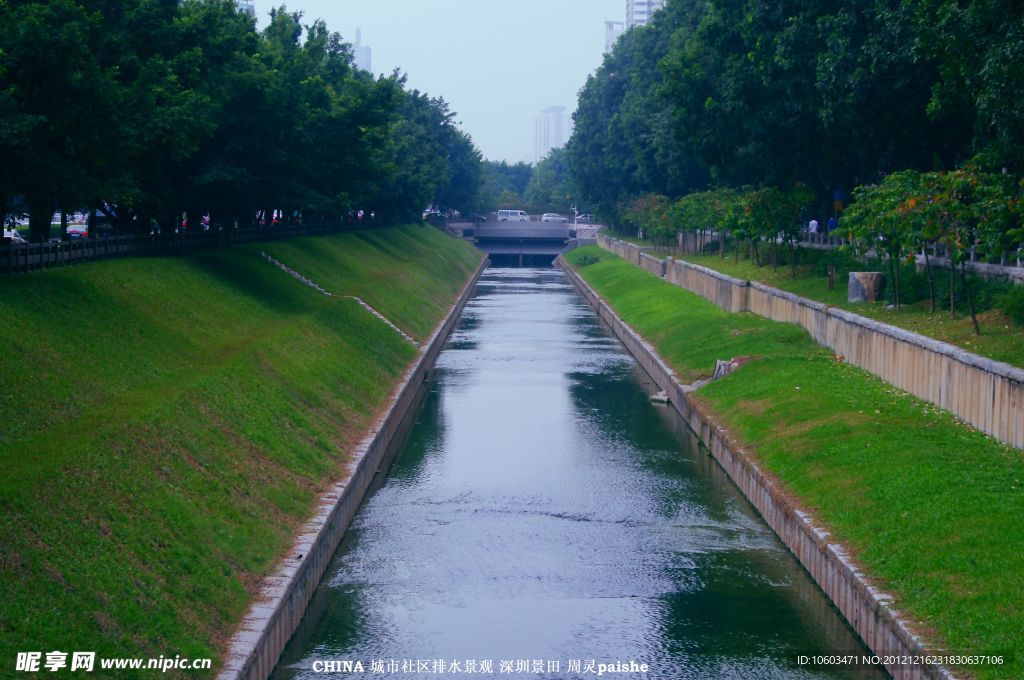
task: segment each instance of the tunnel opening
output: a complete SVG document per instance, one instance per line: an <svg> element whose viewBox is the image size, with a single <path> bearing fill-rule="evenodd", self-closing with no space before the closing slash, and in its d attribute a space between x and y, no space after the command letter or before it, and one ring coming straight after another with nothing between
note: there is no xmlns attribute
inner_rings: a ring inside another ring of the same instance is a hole
<svg viewBox="0 0 1024 680"><path fill-rule="evenodd" d="M551 267L558 254L492 254L488 255L491 262L491 266L507 268L526 268Z"/></svg>

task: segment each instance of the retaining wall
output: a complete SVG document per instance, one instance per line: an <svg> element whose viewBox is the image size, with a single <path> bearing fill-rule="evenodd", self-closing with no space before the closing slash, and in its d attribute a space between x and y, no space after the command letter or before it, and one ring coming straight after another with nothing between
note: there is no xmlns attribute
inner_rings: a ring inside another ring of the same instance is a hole
<svg viewBox="0 0 1024 680"><path fill-rule="evenodd" d="M803 566L873 653L877 655L913 656L925 654L929 649L890 605L892 597L878 591L852 563L842 545L829 542L829 535L809 514L799 510L776 481L761 470L716 422L712 415L704 412L689 399L690 388L680 383L672 370L660 357L654 348L620 319L610 307L560 258L556 261L601 319L605 321L632 356L669 397L669 402L706 446L710 453ZM890 665L885 668L896 680L953 679L948 669L937 666L904 666Z"/></svg>
<svg viewBox="0 0 1024 680"><path fill-rule="evenodd" d="M260 597L249 609L238 631L230 641L221 672L217 677L221 680L263 680L269 676L286 644L298 626L331 558L393 441L400 432L405 417L416 404L419 391L487 263L485 259L464 287L456 302L412 366L407 370L384 415L378 419L369 433L349 457L350 474L346 480L337 484L321 497L317 513L304 527L294 544L285 563L265 584Z"/></svg>
<svg viewBox="0 0 1024 680"><path fill-rule="evenodd" d="M954 346L755 282L743 281L688 262L669 259L665 264L665 279L698 294L720 307L732 312L749 311L773 320L799 324L820 344L829 348L848 362L870 372L893 385L941 407L976 428L1016 448L1024 448L1024 370L976 355ZM656 259L633 244L599 235L598 245L635 263ZM644 268L651 272L653 266L647 263Z"/></svg>

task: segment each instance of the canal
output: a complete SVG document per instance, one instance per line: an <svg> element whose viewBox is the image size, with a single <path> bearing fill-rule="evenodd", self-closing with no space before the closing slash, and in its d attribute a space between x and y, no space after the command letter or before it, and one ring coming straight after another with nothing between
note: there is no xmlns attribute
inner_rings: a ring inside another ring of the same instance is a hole
<svg viewBox="0 0 1024 680"><path fill-rule="evenodd" d="M364 671L350 677L434 678L465 677L595 678L603 663L610 678L883 678L877 669L799 666L800 654L869 654L790 554L668 407L651 404L644 391L645 377L557 269L487 269L439 361L429 394L387 476L368 493L274 675L277 680L320 677L326 661L360 663ZM647 664L647 672L610 672L609 664Z"/></svg>

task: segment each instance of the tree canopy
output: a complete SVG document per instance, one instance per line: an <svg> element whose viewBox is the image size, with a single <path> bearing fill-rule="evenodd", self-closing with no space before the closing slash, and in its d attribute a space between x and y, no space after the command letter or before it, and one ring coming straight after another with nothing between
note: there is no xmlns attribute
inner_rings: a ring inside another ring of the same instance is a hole
<svg viewBox="0 0 1024 680"><path fill-rule="evenodd" d="M649 192L673 200L692 192L717 187L777 187L784 194L799 184L811 190L818 215L831 214L836 197L845 204L856 186L875 184L883 176L900 170L952 171L972 159L990 171L1024 172L1024 8L1008 0L796 0L768 3L757 0L670 0L649 24L626 31L581 91L568 156L572 177L584 200L590 200L611 221L624 220L635 197Z"/></svg>
<svg viewBox="0 0 1024 680"><path fill-rule="evenodd" d="M475 207L481 180L480 155L467 135L456 126L444 100L406 89L402 74L375 77L354 67L350 45L321 21L304 24L300 13L276 7L263 31L230 0L4 1L0 7L0 149L0 209L17 195L28 203L35 236L45 236L54 210L103 209L120 231L149 231L152 224L176 225L183 213L194 219L205 212L223 225L248 224L259 210L298 212L317 219L336 219L351 209L373 210L389 222L416 218L430 203L467 211Z"/></svg>

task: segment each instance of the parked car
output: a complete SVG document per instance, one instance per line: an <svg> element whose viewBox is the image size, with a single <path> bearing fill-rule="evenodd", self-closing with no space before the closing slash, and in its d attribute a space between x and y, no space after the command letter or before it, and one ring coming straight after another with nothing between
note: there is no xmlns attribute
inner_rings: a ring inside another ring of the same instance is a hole
<svg viewBox="0 0 1024 680"><path fill-rule="evenodd" d="M7 228L5 227L3 231L3 239L4 243L13 244L11 245L28 243L15 228Z"/></svg>
<svg viewBox="0 0 1024 680"><path fill-rule="evenodd" d="M564 223L568 221L568 219L560 214L552 213L546 213L542 215L541 222L547 222Z"/></svg>
<svg viewBox="0 0 1024 680"><path fill-rule="evenodd" d="M77 224L68 225L67 232L67 238L70 240L79 240L88 238L88 229L87 225Z"/></svg>
<svg viewBox="0 0 1024 680"><path fill-rule="evenodd" d="M528 214L524 211L520 210L499 210L497 214L497 222L529 222L530 219Z"/></svg>
<svg viewBox="0 0 1024 680"><path fill-rule="evenodd" d="M594 220L592 214L582 214L577 216L576 221L578 223L584 224L585 223L592 223Z"/></svg>

